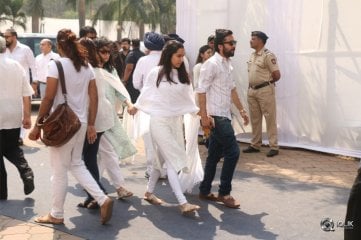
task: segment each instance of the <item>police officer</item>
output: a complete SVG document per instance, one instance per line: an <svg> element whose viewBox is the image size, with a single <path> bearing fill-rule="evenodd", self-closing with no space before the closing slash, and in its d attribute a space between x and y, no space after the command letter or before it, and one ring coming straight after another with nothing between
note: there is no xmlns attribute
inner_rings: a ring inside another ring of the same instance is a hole
<svg viewBox="0 0 361 240"><path fill-rule="evenodd" d="M242 151L245 153L252 153L259 152L262 142L262 118L264 115L266 122L267 133L269 140L270 150L267 154L267 157L273 157L279 153L279 149L277 137L276 111L275 88L275 82L279 80L281 76L277 62L276 56L265 47L268 36L264 33L260 31L253 31L251 35L250 47L256 50L252 53L248 62L249 87L248 92L248 100L252 129L252 138L251 145Z"/></svg>

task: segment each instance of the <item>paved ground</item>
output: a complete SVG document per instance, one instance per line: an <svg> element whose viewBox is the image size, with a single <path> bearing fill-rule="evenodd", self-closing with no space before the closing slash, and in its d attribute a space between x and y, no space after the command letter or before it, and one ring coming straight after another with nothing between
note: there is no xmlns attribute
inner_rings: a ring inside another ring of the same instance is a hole
<svg viewBox="0 0 361 240"><path fill-rule="evenodd" d="M242 154L234 178L233 195L241 201L241 209L237 210L226 208L219 204L201 201L197 197L197 187L187 197L190 202L202 205L201 209L197 214L190 216L181 216L167 181L159 181L156 193L168 202L165 206L153 206L142 200L146 182L144 175L144 153L141 141L137 145L139 152L133 164L121 165L129 187L136 195L125 201L115 200L113 219L103 227L99 222L99 212L95 210L80 209L75 206L84 199L84 193L75 179L70 176L66 203L65 226L47 226L34 223L33 218L38 215L46 214L50 207L50 169L47 149L40 143L26 141L24 148L28 160L35 171L36 181L36 189L30 196L23 196L21 181L15 168L7 162L8 175L10 187L8 201L0 201L0 240L9 239L13 240L38 239L134 239L295 239L317 239L338 240L343 238L342 228L337 228L331 232L323 232L320 227L321 219L328 217L336 221L343 221L349 190L355 176L358 162L354 159L309 151L293 149L281 149L279 156L272 158L264 157L268 149L264 148L261 153L251 154ZM102 179L111 197L115 198L114 188L104 179ZM205 148L200 146L202 159L205 159ZM217 192L218 175L213 190ZM245 144L240 144L241 148L246 148Z"/></svg>

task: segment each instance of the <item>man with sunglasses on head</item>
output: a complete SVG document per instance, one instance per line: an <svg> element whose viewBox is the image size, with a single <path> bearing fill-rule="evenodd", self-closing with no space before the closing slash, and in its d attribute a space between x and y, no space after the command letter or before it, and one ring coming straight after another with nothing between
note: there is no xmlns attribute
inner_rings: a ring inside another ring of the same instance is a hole
<svg viewBox="0 0 361 240"><path fill-rule="evenodd" d="M231 122L231 108L232 102L236 106L240 113L246 126L249 120L246 112L238 96L235 83L232 74L233 69L230 58L234 56L236 44L231 30L221 29L217 29L215 33L215 54L206 61L201 67L199 79L199 85L195 92L198 92L201 121L203 128L209 128L211 132L209 138L208 155L206 161L203 180L200 185L200 189L199 198L203 200L216 201L222 202L226 207L233 208L239 208L240 203L230 195L232 188L232 178L240 155L240 151ZM219 186L218 195L211 193L212 183L215 176L217 165L222 157L224 157Z"/></svg>
<svg viewBox="0 0 361 240"><path fill-rule="evenodd" d="M269 141L270 150L267 154L267 157L272 157L279 154L279 149L277 135L276 110L275 87L275 82L279 80L281 76L277 62L276 56L264 47L268 38L266 34L260 31L253 31L251 34L251 39L250 44L251 48L255 49L255 52L251 54L250 60L248 62L249 87L248 92L248 102L252 128L252 136L251 145L242 151L245 153L253 153L260 152L262 141L262 118L265 117L266 123L267 133Z"/></svg>

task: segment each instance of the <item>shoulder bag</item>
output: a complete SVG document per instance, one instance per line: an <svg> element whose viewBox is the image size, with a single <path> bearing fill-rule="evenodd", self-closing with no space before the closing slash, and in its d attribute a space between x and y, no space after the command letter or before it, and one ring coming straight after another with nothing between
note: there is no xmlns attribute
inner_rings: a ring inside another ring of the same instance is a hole
<svg viewBox="0 0 361 240"><path fill-rule="evenodd" d="M36 125L41 126L42 132L40 139L46 146L59 147L63 145L69 141L81 127L81 124L78 117L68 105L67 102L67 95L63 68L61 62L57 60L54 60L57 66L59 73L59 78L61 86L62 92L65 102L61 104L59 104L56 108L51 114L41 118Z"/></svg>

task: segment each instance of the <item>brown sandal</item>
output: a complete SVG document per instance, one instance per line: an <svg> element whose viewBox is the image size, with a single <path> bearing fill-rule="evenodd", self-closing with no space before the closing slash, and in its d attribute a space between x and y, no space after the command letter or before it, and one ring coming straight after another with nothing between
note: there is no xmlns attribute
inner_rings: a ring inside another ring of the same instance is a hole
<svg viewBox="0 0 361 240"><path fill-rule="evenodd" d="M235 208L236 209L240 207L240 203L230 195L223 196L219 195L221 196L218 196L218 201L223 203L226 207L233 208Z"/></svg>
<svg viewBox="0 0 361 240"><path fill-rule="evenodd" d="M165 202L161 199L157 197L153 194L151 192L151 194L147 196L145 195L143 199L154 205L160 205L164 203Z"/></svg>
<svg viewBox="0 0 361 240"><path fill-rule="evenodd" d="M64 224L64 220L63 218L57 219L59 218L55 218L50 215L50 213L48 214L47 215L35 218L34 221L37 223L48 224L52 224L57 225Z"/></svg>
<svg viewBox="0 0 361 240"><path fill-rule="evenodd" d="M122 187L121 187L118 189L117 190L118 199L122 199L127 198L133 196L133 193Z"/></svg>
<svg viewBox="0 0 361 240"><path fill-rule="evenodd" d="M207 194L209 195L205 195L200 193L199 195L199 199L203 200L214 201L218 201L218 198L215 194L211 193Z"/></svg>

